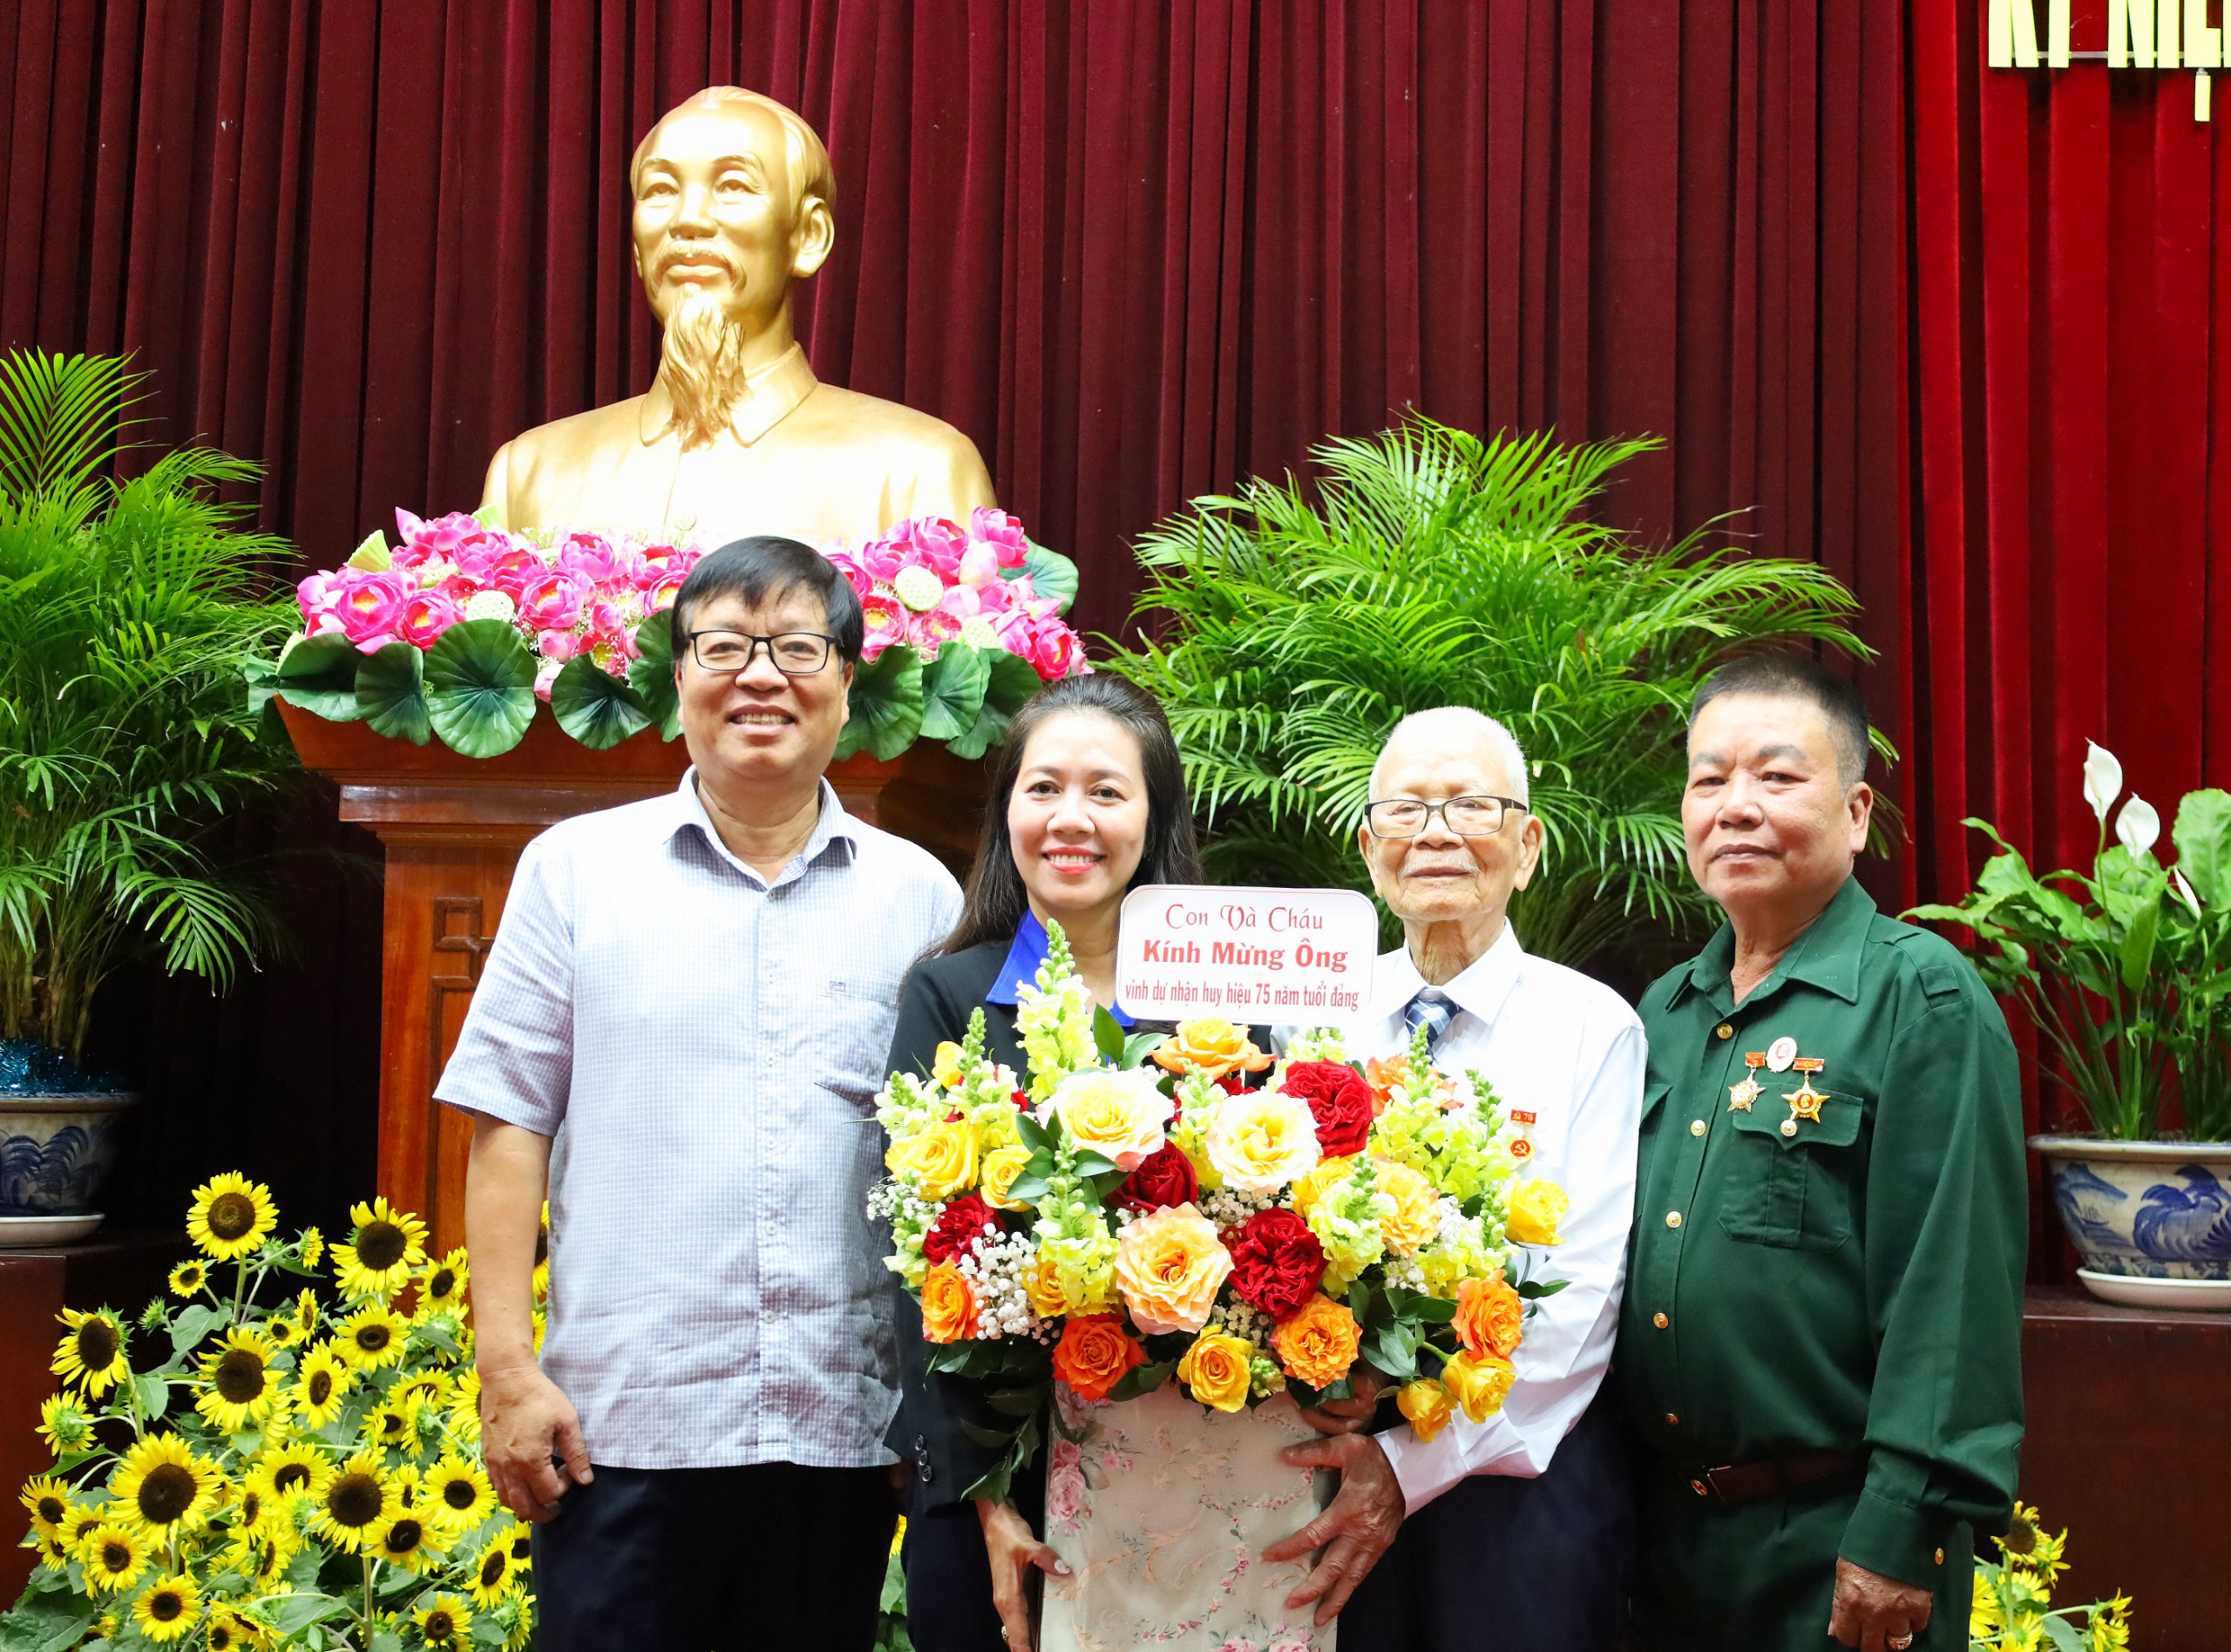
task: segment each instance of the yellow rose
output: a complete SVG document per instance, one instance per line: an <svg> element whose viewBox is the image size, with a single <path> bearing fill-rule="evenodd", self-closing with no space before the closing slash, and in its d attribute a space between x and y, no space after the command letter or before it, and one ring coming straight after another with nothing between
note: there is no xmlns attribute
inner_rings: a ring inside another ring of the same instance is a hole
<svg viewBox="0 0 2231 1652"><path fill-rule="evenodd" d="M1234 1071L1258 1072L1271 1066L1271 1058L1257 1048L1242 1028L1222 1018L1200 1018L1179 1023L1174 1033L1153 1051L1153 1060L1166 1070L1179 1074L1200 1073L1211 1080L1220 1080Z"/></svg>
<svg viewBox="0 0 2231 1652"><path fill-rule="evenodd" d="M1000 1210L1025 1211L1033 1209L1028 1203L1010 1199L1008 1191L1033 1155L1020 1145L997 1148L984 1156L980 1165L980 1190L986 1202Z"/></svg>
<svg viewBox="0 0 2231 1652"><path fill-rule="evenodd" d="M1145 1069L1120 1072L1095 1067L1075 1073L1061 1082L1051 1098L1052 1107L1074 1142L1101 1155L1128 1173L1164 1144L1164 1129L1173 1113L1173 1102L1161 1093L1156 1074Z"/></svg>
<svg viewBox="0 0 2231 1652"><path fill-rule="evenodd" d="M1478 1355L1461 1351L1446 1360L1441 1375L1442 1385L1473 1422L1480 1422L1502 1410L1504 1398L1516 1378L1512 1363L1492 1354Z"/></svg>
<svg viewBox="0 0 2231 1652"><path fill-rule="evenodd" d="M886 1165L895 1175L913 1184L926 1202L943 1202L969 1188L976 1179L978 1162L975 1131L964 1119L933 1123L893 1143L886 1154Z"/></svg>
<svg viewBox="0 0 2231 1652"><path fill-rule="evenodd" d="M1234 1412L1244 1406L1250 1389L1251 1344L1223 1331L1207 1330L1197 1338L1179 1362L1177 1373L1196 1400L1222 1412Z"/></svg>
<svg viewBox="0 0 2231 1652"><path fill-rule="evenodd" d="M1389 1161L1374 1160L1377 1188L1391 1196L1395 1209L1380 1221L1381 1230L1388 1250L1399 1257L1413 1256L1438 1233L1440 1222L1439 1195L1427 1178L1414 1169Z"/></svg>
<svg viewBox="0 0 2231 1652"><path fill-rule="evenodd" d="M1292 1190L1292 1209L1305 1219L1322 1200L1332 1185L1344 1178L1354 1166L1355 1157L1349 1157L1323 1160L1315 1168L1295 1182Z"/></svg>
<svg viewBox="0 0 2231 1652"><path fill-rule="evenodd" d="M1355 1360L1360 1340L1360 1329L1348 1309L1342 1303L1319 1292L1272 1332L1272 1344L1288 1377L1321 1389L1346 1377Z"/></svg>
<svg viewBox="0 0 2231 1652"><path fill-rule="evenodd" d="M956 1042L946 1040L938 1044L932 1064L932 1077L936 1084L946 1089L957 1088L961 1080L961 1046Z"/></svg>
<svg viewBox="0 0 2231 1652"><path fill-rule="evenodd" d="M1314 1117L1305 1100L1267 1089L1230 1097L1218 1107L1204 1141L1204 1152L1219 1176L1231 1188L1260 1195L1273 1193L1313 1170L1320 1161Z"/></svg>
<svg viewBox="0 0 2231 1652"><path fill-rule="evenodd" d="M1059 1318L1074 1311L1059 1279L1058 1270L1050 1257L1041 1256L1025 1278L1026 1296L1034 1312L1045 1320Z"/></svg>
<svg viewBox="0 0 2231 1652"><path fill-rule="evenodd" d="M1231 1270L1232 1261L1212 1225L1190 1202L1153 1212L1133 1220L1119 1236L1115 1269L1119 1293L1135 1324L1143 1333L1197 1332L1205 1324L1217 1293Z"/></svg>
<svg viewBox="0 0 2231 1652"><path fill-rule="evenodd" d="M1398 1409L1409 1424L1420 1442L1429 1442L1447 1424L1453 1413L1448 1392L1441 1382L1423 1378L1403 1385L1395 1398Z"/></svg>
<svg viewBox="0 0 2231 1652"><path fill-rule="evenodd" d="M1520 1185L1511 1193L1505 1235L1514 1242L1541 1246L1555 1246L1560 1242L1557 1229L1558 1220L1570 1210L1570 1199L1560 1185L1536 1178Z"/></svg>

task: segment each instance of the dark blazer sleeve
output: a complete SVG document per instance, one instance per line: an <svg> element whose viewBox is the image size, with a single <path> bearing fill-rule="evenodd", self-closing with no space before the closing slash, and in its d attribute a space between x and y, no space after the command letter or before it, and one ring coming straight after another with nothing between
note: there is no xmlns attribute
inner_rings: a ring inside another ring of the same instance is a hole
<svg viewBox="0 0 2231 1652"><path fill-rule="evenodd" d="M994 1466L1000 1453L970 1438L964 1425L1012 1427L1014 1421L988 1406L979 1385L966 1378L929 1371L918 1304L894 1274L892 1280L902 1398L885 1442L911 1471L904 1501L911 1516L957 1501L967 1487ZM924 959L914 967L904 984L887 1071L926 1073L940 1041L960 1041L1006 954L1004 946ZM995 1059L1008 1059L995 1046L1012 1040L1011 1018L998 1006L987 1006Z"/></svg>

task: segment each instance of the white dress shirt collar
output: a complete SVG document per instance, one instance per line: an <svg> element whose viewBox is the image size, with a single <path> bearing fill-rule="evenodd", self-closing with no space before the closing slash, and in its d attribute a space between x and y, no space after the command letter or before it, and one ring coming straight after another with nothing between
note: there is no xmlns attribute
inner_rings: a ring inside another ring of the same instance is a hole
<svg viewBox="0 0 2231 1652"><path fill-rule="evenodd" d="M1518 980L1527 957L1511 925L1506 921L1488 949L1441 989L1462 1011L1486 1026L1493 1026ZM1426 984L1405 946L1381 957L1374 974L1371 1014L1377 1019L1397 1016Z"/></svg>
<svg viewBox="0 0 2231 1652"><path fill-rule="evenodd" d="M847 859L858 852L858 834L855 820L845 811L837 793L825 776L819 782L819 810L813 832L781 875L770 881L742 861L727 846L711 820L696 784L695 765L686 769L673 795L669 824L665 834L668 838L685 827L695 827L710 850L763 884L779 884L819 861L833 844L841 843Z"/></svg>

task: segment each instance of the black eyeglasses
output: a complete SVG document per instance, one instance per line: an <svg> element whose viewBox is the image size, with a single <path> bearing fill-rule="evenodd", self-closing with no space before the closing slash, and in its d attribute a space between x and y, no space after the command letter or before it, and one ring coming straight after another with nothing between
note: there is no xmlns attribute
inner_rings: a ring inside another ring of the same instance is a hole
<svg viewBox="0 0 2231 1652"><path fill-rule="evenodd" d="M1509 813L1523 811L1525 806L1516 800L1491 795L1467 795L1434 804L1414 799L1393 799L1370 802L1366 808L1366 823L1374 836L1386 839L1406 839L1421 835L1432 816L1438 812L1450 831L1465 837L1492 836L1499 832Z"/></svg>
<svg viewBox="0 0 2231 1652"><path fill-rule="evenodd" d="M717 674L736 674L749 670L763 644L771 661L784 675L797 676L817 674L827 665L835 640L826 634L800 632L761 635L723 630L702 630L687 633L690 654L701 667Z"/></svg>

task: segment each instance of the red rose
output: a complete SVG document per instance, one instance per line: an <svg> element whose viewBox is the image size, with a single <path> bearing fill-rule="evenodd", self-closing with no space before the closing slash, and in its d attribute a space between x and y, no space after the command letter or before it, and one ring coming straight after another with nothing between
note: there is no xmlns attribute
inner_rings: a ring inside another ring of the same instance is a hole
<svg viewBox="0 0 2231 1652"><path fill-rule="evenodd" d="M1142 1213L1195 1202L1199 1192L1197 1174L1183 1153L1168 1141L1140 1162L1116 1190L1116 1204Z"/></svg>
<svg viewBox="0 0 2231 1652"><path fill-rule="evenodd" d="M966 1251L972 1242L987 1229L996 1232L1000 1226L996 1211L979 1195L972 1193L950 1201L924 1236L923 1253L931 1263L945 1263Z"/></svg>
<svg viewBox="0 0 2231 1652"><path fill-rule="evenodd" d="M1315 1296L1326 1267L1322 1247L1304 1220L1289 1209L1276 1208L1258 1212L1222 1236L1234 1263L1230 1280L1236 1293L1249 1303L1283 1323Z"/></svg>
<svg viewBox="0 0 2231 1652"><path fill-rule="evenodd" d="M1366 1147L1373 1117L1373 1098L1369 1084L1351 1067L1338 1062L1298 1062L1288 1066L1282 1087L1285 1093L1305 1100L1315 1119L1320 1154L1326 1158L1347 1157L1361 1152Z"/></svg>

